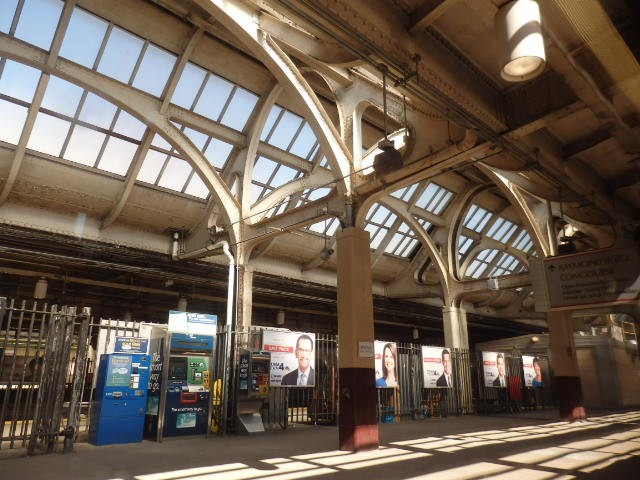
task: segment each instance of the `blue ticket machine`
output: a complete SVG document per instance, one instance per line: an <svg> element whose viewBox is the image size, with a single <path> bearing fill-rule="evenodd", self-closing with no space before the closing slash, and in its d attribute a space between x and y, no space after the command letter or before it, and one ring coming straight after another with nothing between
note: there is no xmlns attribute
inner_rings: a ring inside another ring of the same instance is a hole
<svg viewBox="0 0 640 480"><path fill-rule="evenodd" d="M89 435L89 442L96 445L130 443L142 441L147 399L147 392L150 369L150 356L146 354L136 354L115 353L101 355L96 387L95 399L92 403L92 411Z"/></svg>

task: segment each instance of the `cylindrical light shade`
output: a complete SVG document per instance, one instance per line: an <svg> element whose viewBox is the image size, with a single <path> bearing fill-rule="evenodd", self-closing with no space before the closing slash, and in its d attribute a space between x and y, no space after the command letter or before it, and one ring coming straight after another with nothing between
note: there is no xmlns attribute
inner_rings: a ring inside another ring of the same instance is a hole
<svg viewBox="0 0 640 480"><path fill-rule="evenodd" d="M285 311L283 310L279 310L277 313L276 320L276 324L279 325L284 325L285 321Z"/></svg>
<svg viewBox="0 0 640 480"><path fill-rule="evenodd" d="M412 331L412 338L415 340L419 339L419 329L414 327Z"/></svg>
<svg viewBox="0 0 640 480"><path fill-rule="evenodd" d="M541 30L541 20L539 6L535 0L516 0L501 7L495 17L495 24L497 39L498 58L502 79L514 82L527 80L536 77L544 68L546 59L544 45L544 41Z"/></svg>
<svg viewBox="0 0 640 480"><path fill-rule="evenodd" d="M181 311L186 312L187 310L187 298L183 296L181 296L178 301L177 308L178 311Z"/></svg>
<svg viewBox="0 0 640 480"><path fill-rule="evenodd" d="M47 278L42 277L36 282L34 290L34 295L33 295L35 299L42 299L46 298L47 291L48 287L48 283L46 279Z"/></svg>

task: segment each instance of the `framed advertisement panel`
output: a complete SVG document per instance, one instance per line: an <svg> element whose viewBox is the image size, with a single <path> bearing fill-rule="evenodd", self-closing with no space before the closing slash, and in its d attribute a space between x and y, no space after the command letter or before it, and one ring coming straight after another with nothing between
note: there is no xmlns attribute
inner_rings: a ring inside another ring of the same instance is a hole
<svg viewBox="0 0 640 480"><path fill-rule="evenodd" d="M423 384L424 388L451 388L453 385L453 379L451 357L450 349L442 347L422 346L423 372Z"/></svg>
<svg viewBox="0 0 640 480"><path fill-rule="evenodd" d="M397 387L399 385L398 381L397 356L397 347L395 342L374 341L374 359L375 367L376 387L387 388Z"/></svg>
<svg viewBox="0 0 640 480"><path fill-rule="evenodd" d="M543 387L542 370L542 359L531 355L522 355L522 361L525 386L528 387Z"/></svg>
<svg viewBox="0 0 640 480"><path fill-rule="evenodd" d="M276 386L301 387L314 385L315 379L315 334L311 333L276 330L264 330L262 349L271 353L270 380L270 386Z"/></svg>
<svg viewBox="0 0 640 480"><path fill-rule="evenodd" d="M506 366L504 353L500 352L482 352L482 361L484 381L484 387L497 387L499 388L507 386L506 371Z"/></svg>

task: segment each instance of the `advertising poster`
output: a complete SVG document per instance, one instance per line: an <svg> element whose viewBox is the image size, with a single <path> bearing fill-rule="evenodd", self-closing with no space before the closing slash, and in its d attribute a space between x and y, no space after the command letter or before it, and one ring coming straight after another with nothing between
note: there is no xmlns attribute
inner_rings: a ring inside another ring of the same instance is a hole
<svg viewBox="0 0 640 480"><path fill-rule="evenodd" d="M315 377L315 333L266 330L263 333L263 350L271 353L270 386L286 386L290 387L314 385Z"/></svg>
<svg viewBox="0 0 640 480"><path fill-rule="evenodd" d="M424 388L451 388L453 385L453 378L451 354L449 349L441 347L422 346L423 370L423 384Z"/></svg>
<svg viewBox="0 0 640 480"><path fill-rule="evenodd" d="M376 387L387 388L398 386L397 349L396 343L392 342L375 341L374 345L375 359L375 365Z"/></svg>
<svg viewBox="0 0 640 480"><path fill-rule="evenodd" d="M525 386L528 387L543 387L542 370L541 359L537 357L528 355L522 355L523 370Z"/></svg>
<svg viewBox="0 0 640 480"><path fill-rule="evenodd" d="M484 387L497 387L501 388L507 386L505 358L503 352L482 352L484 383Z"/></svg>

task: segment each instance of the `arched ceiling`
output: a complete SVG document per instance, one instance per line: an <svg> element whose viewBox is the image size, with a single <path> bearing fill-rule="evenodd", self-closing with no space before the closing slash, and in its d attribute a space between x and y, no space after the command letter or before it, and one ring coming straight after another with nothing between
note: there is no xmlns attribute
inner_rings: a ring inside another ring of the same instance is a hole
<svg viewBox="0 0 640 480"><path fill-rule="evenodd" d="M529 257L555 254L560 225L572 224L581 250L636 242L640 207L640 69L638 65L638 24L627 1L581 1L591 20L587 22L569 1L540 0L549 65L539 78L522 84L508 84L498 76L493 18L503 0L384 1L310 0L295 1L139 0L5 0L0 9L0 223L170 257L173 234L178 232L182 254L201 250L215 238L227 238L241 261L261 273L312 284L335 285L335 256L320 258L321 250L332 247L335 230L354 222L370 232L374 294L438 307L462 301L471 312L525 319L536 315L521 306L531 289L526 277ZM382 106L382 64L389 80L387 129L404 155L404 168L382 176L368 170L385 128ZM498 293L487 289L486 277L511 276L515 279ZM224 264L222 257L201 257L201 263Z"/></svg>

